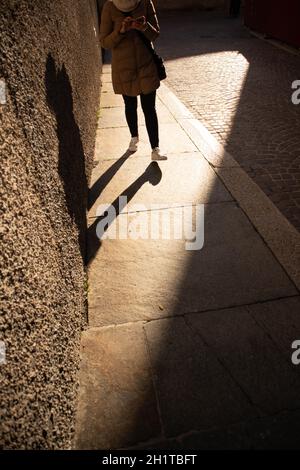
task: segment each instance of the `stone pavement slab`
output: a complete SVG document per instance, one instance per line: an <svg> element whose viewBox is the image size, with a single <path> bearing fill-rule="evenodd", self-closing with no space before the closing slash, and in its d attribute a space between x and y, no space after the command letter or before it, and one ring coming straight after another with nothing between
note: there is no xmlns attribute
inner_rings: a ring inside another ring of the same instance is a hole
<svg viewBox="0 0 300 470"><path fill-rule="evenodd" d="M130 193L127 188L133 187L146 171L149 175L138 186L138 190L127 196L132 196L126 207L126 211L130 211L133 204L143 204L148 211L151 205L160 203L161 207L180 206L191 204L210 203L232 201L232 197L222 184L208 163L200 154L196 153L173 154L169 156L169 160L160 165L149 162L149 158L141 158L133 154L118 161L105 161L97 166L93 172L89 197L89 204L91 208L88 214L89 218L94 217L100 204L111 204L122 194Z"/></svg>
<svg viewBox="0 0 300 470"><path fill-rule="evenodd" d="M193 451L240 450L295 450L300 448L300 411L294 411L280 412L274 416L268 417L258 418L244 422L214 429L203 431L192 431L174 439L154 440L147 443L147 450L171 450L179 452L183 450ZM145 449L145 443L133 448L134 449Z"/></svg>
<svg viewBox="0 0 300 470"><path fill-rule="evenodd" d="M101 109L103 108L102 103L102 96L108 92L113 93L113 86L111 80L109 81L108 82L107 79L104 82L102 79L101 88ZM120 103L121 105L121 100Z"/></svg>
<svg viewBox="0 0 300 470"><path fill-rule="evenodd" d="M77 421L76 449L108 449L129 446L135 443L145 441L160 435L161 430L154 389L152 382L149 359L143 332L143 325L140 323L118 327L114 327L98 330L91 329L83 334L82 341L82 361L80 383L80 406Z"/></svg>
<svg viewBox="0 0 300 470"><path fill-rule="evenodd" d="M198 334L236 381L254 406L264 414L274 415L282 410L293 409L299 409L300 401L299 391L300 387L300 377L291 361L287 362L285 358L267 333L253 317L250 306L224 310L185 317L187 324ZM285 344L285 350L291 355L292 351L290 342ZM257 318L262 308L261 305L256 304ZM299 321L298 328L294 328L295 337L300 334ZM269 308L276 308L273 304L268 302Z"/></svg>
<svg viewBox="0 0 300 470"><path fill-rule="evenodd" d="M280 412L274 416L261 418L225 428L203 432L195 432L183 437L177 441L171 441L172 448L179 449L212 450L290 450L300 449L300 411Z"/></svg>
<svg viewBox="0 0 300 470"><path fill-rule="evenodd" d="M282 265L283 265L296 286L300 289L300 233L288 221L280 212L266 195L246 173L242 168L218 168L217 173L233 196L238 200L241 207L247 214L253 224L259 232Z"/></svg>
<svg viewBox="0 0 300 470"><path fill-rule="evenodd" d="M111 71L110 68L108 72L107 70L107 72L102 74L102 83L110 83L111 85L112 81L111 75ZM102 105L103 107L103 104Z"/></svg>
<svg viewBox="0 0 300 470"><path fill-rule="evenodd" d="M101 93L101 108L105 109L106 108L121 107L123 102L122 97L121 95L115 95L113 91L109 91ZM107 81L106 81L103 83L111 83Z"/></svg>
<svg viewBox="0 0 300 470"><path fill-rule="evenodd" d="M285 358L289 365L291 364L291 353L292 351L290 347L295 340L300 338L300 296L279 300L275 302L270 302L248 306L246 307L255 320L272 340ZM300 375L300 369L294 366L294 370Z"/></svg>
<svg viewBox="0 0 300 470"><path fill-rule="evenodd" d="M289 296L297 294L296 290L286 275L240 209L232 202L222 204L207 204L205 214L205 241L203 249L199 251L186 251L184 241L160 240L104 240L89 270L89 289L90 326L100 326L179 315L190 312L198 312ZM91 234L96 229L92 225Z"/></svg>
<svg viewBox="0 0 300 470"><path fill-rule="evenodd" d="M119 128L107 128L99 130L97 135L96 152L97 154L101 155L103 160L108 160L119 159L125 152L127 150L130 139L130 133L126 127L121 127ZM161 132L160 141L160 145L165 152L172 154L174 153L179 154L185 152L190 152L197 151L197 148L180 126L176 123L164 123L164 132ZM147 133L145 126L141 125L139 129L140 139L138 155L151 157L151 149Z"/></svg>
<svg viewBox="0 0 300 470"><path fill-rule="evenodd" d="M155 377L155 383L162 421L166 437L175 437L193 430L207 429L252 418L260 415L259 411L252 405L243 392L210 349L201 338L197 331L190 327L184 317L169 319L146 323L145 329L148 343L152 369Z"/></svg>

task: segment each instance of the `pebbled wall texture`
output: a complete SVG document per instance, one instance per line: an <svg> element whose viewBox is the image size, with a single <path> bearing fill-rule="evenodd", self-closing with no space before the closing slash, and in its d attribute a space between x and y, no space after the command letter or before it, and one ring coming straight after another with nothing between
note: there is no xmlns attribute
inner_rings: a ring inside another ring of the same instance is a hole
<svg viewBox="0 0 300 470"><path fill-rule="evenodd" d="M0 435L1 447L8 449L69 449L72 445L76 400L80 334L86 320L86 283L84 270L87 185L92 166L99 99L101 62L98 35L97 0L0 0L0 80L1 84L0 117L0 196L1 200L0 255L1 268L0 399L1 406ZM4 363L4 344L7 355ZM4 82L6 89L5 98L3 88Z"/></svg>

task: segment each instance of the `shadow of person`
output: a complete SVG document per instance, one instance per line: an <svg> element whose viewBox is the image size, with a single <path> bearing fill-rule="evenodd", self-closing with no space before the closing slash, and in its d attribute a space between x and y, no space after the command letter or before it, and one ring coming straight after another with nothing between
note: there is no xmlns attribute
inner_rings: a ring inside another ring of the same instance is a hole
<svg viewBox="0 0 300 470"><path fill-rule="evenodd" d="M87 261L88 265L94 258L101 245L101 238L115 220L133 198L142 186L148 182L153 186L155 186L159 184L162 178L162 172L157 162L152 162L139 177L112 202L101 215L97 216L95 220L88 230L88 240Z"/></svg>
<svg viewBox="0 0 300 470"><path fill-rule="evenodd" d="M85 261L86 247L86 204L88 192L88 187L85 169L85 157L79 129L74 116L72 89L71 83L68 74L64 65L60 69L56 67L55 61L51 54L48 54L46 65L45 76L46 99L49 107L54 114L56 118L57 125L56 130L59 148L58 151L58 172L63 185L67 210L72 222L76 224L78 232L78 239L83 262Z"/></svg>
<svg viewBox="0 0 300 470"><path fill-rule="evenodd" d="M127 160L134 152L127 150L124 155L114 162L100 177L93 185L89 190L88 201L88 210L90 210L104 189L109 183L118 171Z"/></svg>

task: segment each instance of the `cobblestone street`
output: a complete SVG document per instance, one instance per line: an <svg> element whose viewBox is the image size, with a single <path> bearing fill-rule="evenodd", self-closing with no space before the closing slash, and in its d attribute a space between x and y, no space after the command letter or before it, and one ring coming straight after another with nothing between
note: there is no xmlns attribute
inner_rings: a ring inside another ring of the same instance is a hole
<svg viewBox="0 0 300 470"><path fill-rule="evenodd" d="M190 110L226 148L296 228L300 230L300 107L292 103L292 82L300 78L300 57L254 37L242 25L240 20L226 18L223 13L217 13L191 11L178 13L174 12L160 14L161 36L158 45L158 50L167 62L168 84Z"/></svg>

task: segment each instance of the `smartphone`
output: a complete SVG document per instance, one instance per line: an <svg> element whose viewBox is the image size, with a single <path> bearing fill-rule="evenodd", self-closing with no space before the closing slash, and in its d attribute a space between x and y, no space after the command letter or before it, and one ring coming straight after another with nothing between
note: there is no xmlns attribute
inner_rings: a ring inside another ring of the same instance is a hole
<svg viewBox="0 0 300 470"><path fill-rule="evenodd" d="M146 21L145 16L141 16L137 18L133 18L133 21L138 23L142 25L145 24Z"/></svg>

